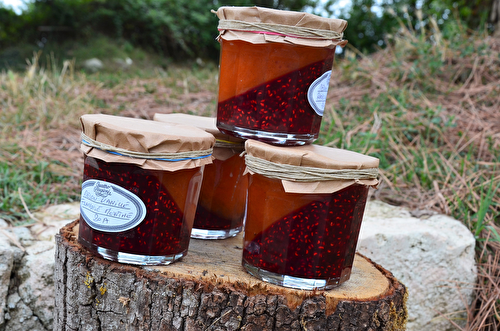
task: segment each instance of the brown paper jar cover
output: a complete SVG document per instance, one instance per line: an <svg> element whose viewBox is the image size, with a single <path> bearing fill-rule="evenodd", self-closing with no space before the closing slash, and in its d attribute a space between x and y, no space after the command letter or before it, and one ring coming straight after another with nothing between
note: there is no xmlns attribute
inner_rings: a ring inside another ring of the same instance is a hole
<svg viewBox="0 0 500 331"><path fill-rule="evenodd" d="M278 145L299 145L310 144L317 139L326 101L336 46L344 46L348 41L341 39L348 23L343 20L326 18L307 13L256 7L225 7L217 9L219 35L217 39L221 45L217 117L217 127L223 132L238 137L257 140Z"/></svg>
<svg viewBox="0 0 500 331"><path fill-rule="evenodd" d="M134 152L145 153L174 153L211 150L215 142L214 136L196 127L172 123L164 123L148 120L101 114L87 114L80 117L83 133L90 138L104 144ZM145 169L175 171L182 169L191 169L212 163L212 156L176 161L167 161L139 158L117 155L92 147L82 144L81 149L87 155L108 162L117 162L133 164Z"/></svg>
<svg viewBox="0 0 500 331"><path fill-rule="evenodd" d="M347 21L341 19L327 18L308 13L264 8L255 6L253 7L240 7L222 6L215 12L220 20L231 20L255 23L264 23L282 25L293 27L306 28L329 31L334 31L340 34L347 28ZM228 30L220 30L219 38L226 40L241 40L255 44L271 42L289 43L306 46L327 47L332 47L337 45L344 46L348 41L340 39L327 39L299 38L287 35L267 34L226 29Z"/></svg>
<svg viewBox="0 0 500 331"><path fill-rule="evenodd" d="M212 150L215 140L213 136L195 127L163 123L133 118L98 114L90 114L81 116L82 131L82 149L85 153L81 200L79 243L95 254L110 260L125 263L144 265L164 265L174 262L187 254L204 168L212 162Z"/></svg>
<svg viewBox="0 0 500 331"><path fill-rule="evenodd" d="M245 140L224 134L217 129L216 124L216 118L214 117L201 116L182 113L169 113L171 114L155 113L153 119L155 121L180 124L185 125L189 125L203 130L213 135L217 139L225 140L234 142L239 143L243 143Z"/></svg>
<svg viewBox="0 0 500 331"><path fill-rule="evenodd" d="M251 274L259 279L274 284L304 290L328 290L341 284L350 278L359 231L370 186L377 185L378 159L350 151L315 145L292 147L282 147L249 140L246 144L246 160L247 168L255 172L250 172L242 260L243 267ZM333 179L341 177L351 179Z"/></svg>
<svg viewBox="0 0 500 331"><path fill-rule="evenodd" d="M156 113L153 118L154 121L173 123L184 125L191 125L213 135L216 140L214 147L214 157L219 160L224 160L230 157L235 153L239 153L243 152L245 139L238 138L233 136L222 133L216 126L216 118L214 117L199 116L195 115L180 113L174 113L168 114ZM219 142L223 143L224 147L220 147Z"/></svg>
<svg viewBox="0 0 500 331"><path fill-rule="evenodd" d="M247 140L245 146L246 154L274 163L302 167L307 167L323 169L333 169L337 170L348 169L355 169L357 170L378 168L379 164L379 159L351 151L323 146L317 145L309 145L289 147L276 146L253 140ZM369 186L376 187L378 183L378 179L350 179L348 180L331 180L308 182L303 182L287 180L281 180L286 193L332 193L357 183Z"/></svg>

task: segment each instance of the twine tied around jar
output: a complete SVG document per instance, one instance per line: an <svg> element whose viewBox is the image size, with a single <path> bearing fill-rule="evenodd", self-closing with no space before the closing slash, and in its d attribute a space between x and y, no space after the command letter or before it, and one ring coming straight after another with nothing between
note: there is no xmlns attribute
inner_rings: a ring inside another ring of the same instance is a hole
<svg viewBox="0 0 500 331"><path fill-rule="evenodd" d="M342 40L344 34L334 31L310 28L278 24L255 22L249 22L237 20L220 20L218 26L218 31L227 30L240 31L253 33L268 34L308 39L331 40Z"/></svg>
<svg viewBox="0 0 500 331"><path fill-rule="evenodd" d="M236 142L219 139L216 139L214 146L214 147L219 148L236 148L243 149L244 147L244 142Z"/></svg>
<svg viewBox="0 0 500 331"><path fill-rule="evenodd" d="M298 166L285 164L276 163L246 154L245 157L245 162L248 170L255 173L263 175L269 178L291 181L302 182L331 181L332 180L357 180L376 179L378 175L378 168L358 169L328 169L313 167Z"/></svg>
<svg viewBox="0 0 500 331"><path fill-rule="evenodd" d="M205 158L211 156L213 152L212 148L204 150L188 151L184 152L162 153L147 153L131 151L99 142L89 137L82 132L81 134L82 144L91 147L113 154L122 156L126 156L134 158L147 159L151 160L166 161L182 161L196 159L200 159Z"/></svg>

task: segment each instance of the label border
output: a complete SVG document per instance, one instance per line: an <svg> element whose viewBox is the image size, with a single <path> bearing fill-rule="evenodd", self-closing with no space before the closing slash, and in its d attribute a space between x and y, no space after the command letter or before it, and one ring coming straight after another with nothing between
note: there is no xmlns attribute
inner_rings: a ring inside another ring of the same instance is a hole
<svg viewBox="0 0 500 331"><path fill-rule="evenodd" d="M307 96L309 103L313 109L319 116L323 116L324 112L324 106L322 110L316 103L314 99L312 94L316 87L318 85L323 82L324 79L325 81L325 75L329 75L328 83L329 83L331 76L332 70L329 70L324 73L311 84L308 89ZM326 97L325 99L325 106L326 104Z"/></svg>
<svg viewBox="0 0 500 331"><path fill-rule="evenodd" d="M143 201L137 196L131 192L120 186L113 183L102 180L93 179L89 179L82 183L82 197L84 188L90 186L94 187L95 183L102 182L112 185L115 190L116 187L116 193L121 195L129 201L131 201L136 208L137 212L136 216L131 220L123 224L119 225L108 226L102 227L102 225L94 222L90 220L88 216L84 211L82 206L80 203L80 212L82 217L89 226L95 230L106 232L120 232L129 230L140 224L146 216L147 212L146 207Z"/></svg>

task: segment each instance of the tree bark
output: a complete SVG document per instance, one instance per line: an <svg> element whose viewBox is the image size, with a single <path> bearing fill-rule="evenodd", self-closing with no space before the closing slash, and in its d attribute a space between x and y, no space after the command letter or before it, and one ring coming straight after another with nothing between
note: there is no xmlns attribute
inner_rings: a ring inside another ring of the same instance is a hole
<svg viewBox="0 0 500 331"><path fill-rule="evenodd" d="M62 228L57 238L55 278L56 298L54 329L59 331L80 330L225 330L309 330L334 331L355 330L405 330L407 315L406 304L407 292L405 286L396 280L391 273L361 255L356 256L350 280L331 291L300 291L272 285L258 280L246 273L241 265L242 236L218 241L191 240L188 254L182 260L164 267L140 267L112 262L94 256L77 243L78 222L76 221Z"/></svg>

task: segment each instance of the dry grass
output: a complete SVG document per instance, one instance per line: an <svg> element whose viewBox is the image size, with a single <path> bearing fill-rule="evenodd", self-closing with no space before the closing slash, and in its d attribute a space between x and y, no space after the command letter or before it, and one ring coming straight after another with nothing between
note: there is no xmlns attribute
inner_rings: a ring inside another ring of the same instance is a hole
<svg viewBox="0 0 500 331"><path fill-rule="evenodd" d="M374 198L418 210L430 210L449 214L464 222L477 237L479 279L475 300L469 308L467 326L461 330L498 330L500 323L500 248L499 233L500 197L497 193L500 179L500 41L480 34L469 35L458 26L454 33L464 40L446 37L445 32L434 30L431 38L404 28L389 41L389 47L373 55L339 61L334 72L319 143L363 152L380 158L382 183ZM146 78L121 79L117 73L118 83L110 86L96 75L88 76L73 71L74 64L66 61L61 68L38 68L35 56L24 73L3 72L0 76L0 182L4 188L0 195L0 216L18 225L28 217L19 192L32 212L47 205L79 199L82 158L79 148L79 116L86 113L103 113L151 119L155 112L183 112L215 116L217 76L215 67L171 68L167 71L158 70Z"/></svg>
<svg viewBox="0 0 500 331"><path fill-rule="evenodd" d="M499 302L500 292L500 243L489 241L489 233L486 233L485 243L478 259L478 284L476 290L476 296L468 312L469 318L467 326L464 330L480 330L491 331L500 329L500 306ZM496 227L497 232L500 231L500 227Z"/></svg>
<svg viewBox="0 0 500 331"><path fill-rule="evenodd" d="M29 209L39 209L51 204L79 199L83 159L79 149L80 139L80 116L89 113L103 113L151 119L156 112L169 112L190 111L202 115L215 115L215 96L217 85L217 78L214 66L195 71L180 67L171 68L168 72L159 69L146 79L135 78L122 80L118 72L113 78L118 78L119 83L111 86L97 75L88 76L80 72L74 72L74 63L66 60L62 67L51 66L41 69L38 65L39 53L28 62L25 73L6 72L0 73L0 176L0 186L4 188L0 194L0 217L9 220L14 225L25 224L28 213L22 202L24 199ZM49 59L48 63L56 63Z"/></svg>
<svg viewBox="0 0 500 331"><path fill-rule="evenodd" d="M420 35L403 27L399 35L393 36L389 47L369 57L341 62L335 69L332 77L337 77L330 91L331 112L324 116L332 124L325 126L321 143L347 148L377 156L381 159L382 185L374 197L395 204L404 205L418 212L429 210L451 215L465 223L477 238L478 283L475 300L468 308L468 319L465 327L456 327L461 330L498 330L500 326L500 196L498 192L500 184L500 40L476 33L464 40L444 40L440 31L434 29L432 41L425 35ZM461 38L467 36L467 32L456 33Z"/></svg>
<svg viewBox="0 0 500 331"><path fill-rule="evenodd" d="M21 203L23 197L31 209L78 197L80 168L80 153L78 149L78 117L83 114L94 111L90 100L100 86L90 84L83 78L73 72L73 63L67 60L61 68L38 68L38 53L28 63L26 72L21 74L10 72L0 74L0 142L2 147L0 151L0 180L3 190L0 203L0 216L14 222L24 215ZM24 195L19 197L19 187Z"/></svg>
<svg viewBox="0 0 500 331"><path fill-rule="evenodd" d="M340 128L346 133L341 136L335 136L328 144L352 148L351 138L362 132L373 133L372 140L382 137L388 141L379 148L375 145L355 146L360 152L385 154L392 164L384 170L385 184L393 193L398 188L406 192L402 198L385 196L394 203L407 205L413 208L434 209L449 215L462 208L461 204L474 213L478 213L481 200L480 188L486 188L493 182L496 186L500 181L499 155L500 141L500 67L499 59L500 40L490 39L476 43L485 43L491 52L478 56L461 57L459 51L444 49L440 56L445 64L439 73L423 72L425 81L409 74L418 70L414 61L422 61L421 56L411 56L418 52L419 43L409 43L388 48L362 60L342 65L337 68L339 77L330 91L330 100L336 110L324 117L333 119L338 130L339 122L350 123L349 129ZM492 205L500 206L500 196L494 196ZM383 127L392 132L380 134ZM379 194L391 194L383 190ZM493 221L491 212L488 221ZM368 115L360 115L360 111Z"/></svg>

